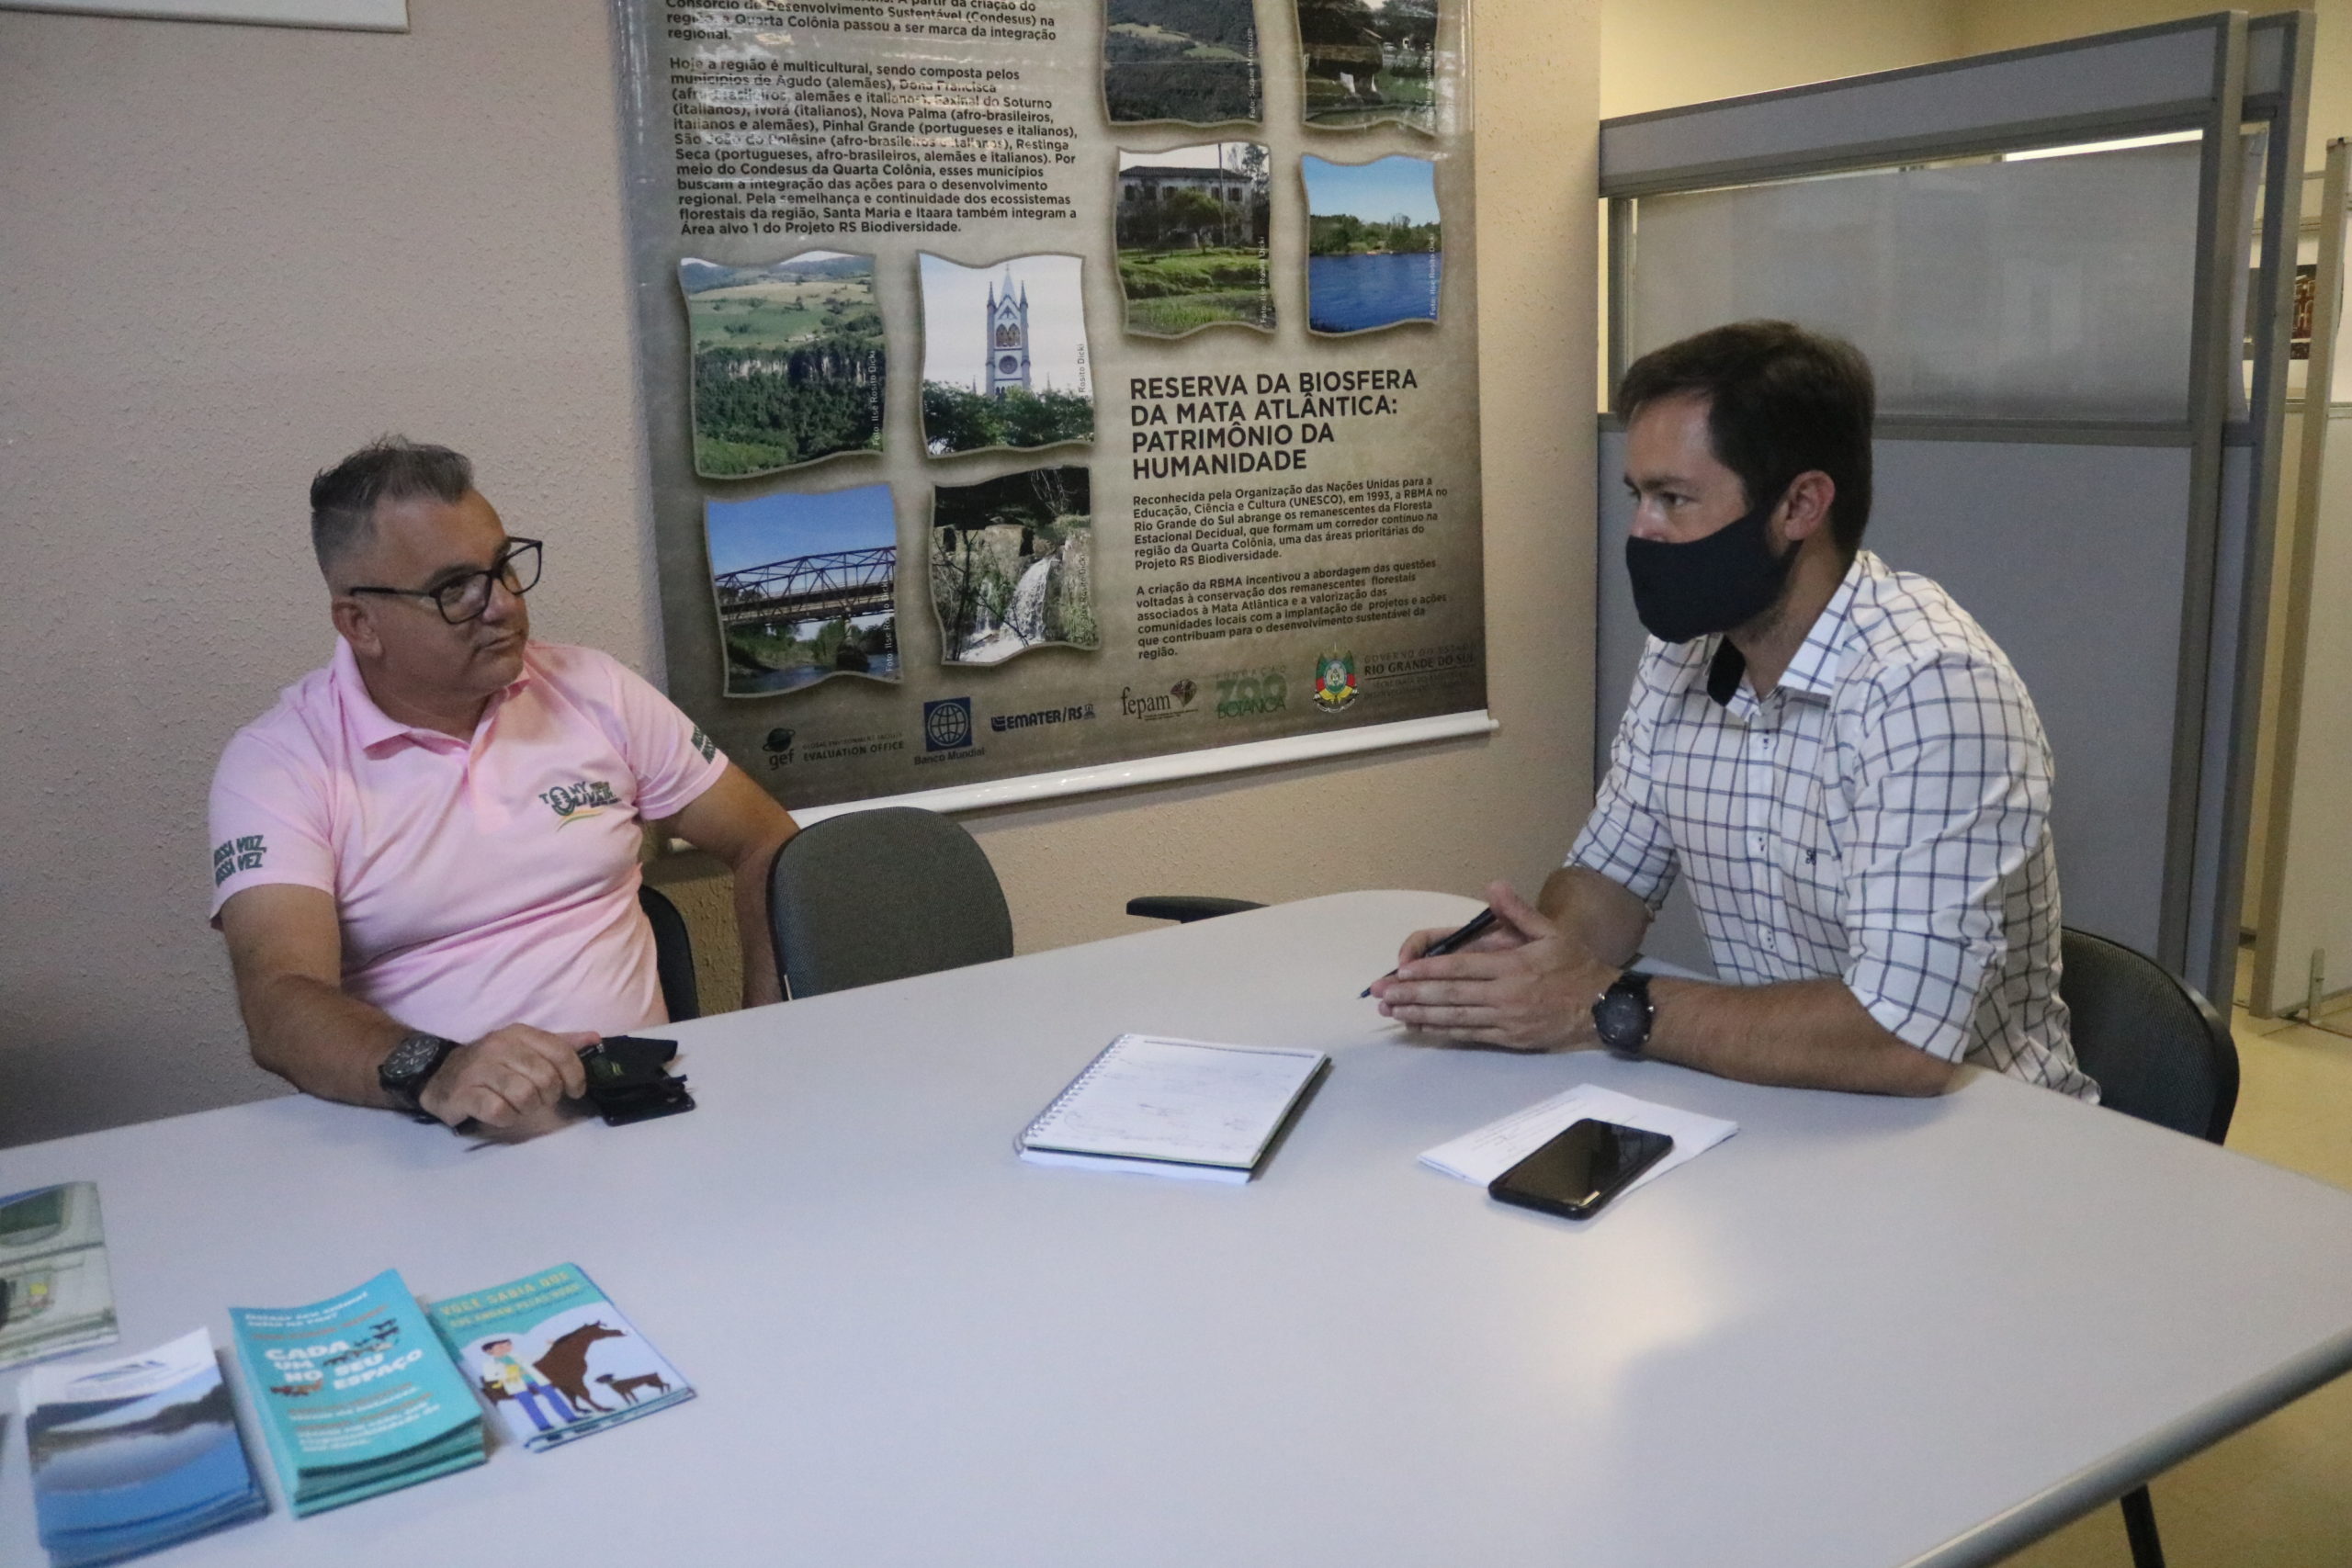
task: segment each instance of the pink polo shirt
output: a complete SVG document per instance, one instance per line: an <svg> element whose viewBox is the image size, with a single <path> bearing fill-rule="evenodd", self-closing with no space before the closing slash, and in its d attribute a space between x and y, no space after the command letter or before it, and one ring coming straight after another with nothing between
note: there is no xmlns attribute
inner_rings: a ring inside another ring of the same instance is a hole
<svg viewBox="0 0 2352 1568"><path fill-rule="evenodd" d="M616 660L595 649L531 641L520 678L492 697L469 740L397 724L369 698L348 645L339 640L331 664L286 688L273 709L238 732L224 751L210 791L214 916L235 893L268 883L318 887L334 897L342 925L344 987L410 1026L465 1042L516 1021L548 1030L616 1033L664 1021L651 931L639 907L640 822L673 817L720 778L728 761L674 705Z"/></svg>

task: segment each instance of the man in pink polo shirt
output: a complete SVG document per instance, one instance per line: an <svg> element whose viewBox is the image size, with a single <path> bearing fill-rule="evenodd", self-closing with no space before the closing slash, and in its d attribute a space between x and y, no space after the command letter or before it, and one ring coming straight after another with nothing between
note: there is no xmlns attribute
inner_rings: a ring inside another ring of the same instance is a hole
<svg viewBox="0 0 2352 1568"><path fill-rule="evenodd" d="M284 690L277 705L230 741L210 792L214 923L225 934L255 1061L313 1095L506 1129L535 1123L585 1085L577 1052L600 1037L664 1021L652 933L638 905L642 825L650 821L716 856L733 870L749 1005L780 999L766 917L764 869L795 826L788 815L648 682L598 650L530 641L525 595L539 577L540 543L509 536L458 453L386 437L313 481L311 532L339 638L331 662Z"/></svg>

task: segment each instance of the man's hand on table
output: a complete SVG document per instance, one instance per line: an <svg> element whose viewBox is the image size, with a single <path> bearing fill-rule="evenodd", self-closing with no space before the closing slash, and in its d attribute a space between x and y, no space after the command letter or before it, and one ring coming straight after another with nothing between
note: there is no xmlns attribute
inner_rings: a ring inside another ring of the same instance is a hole
<svg viewBox="0 0 2352 1568"><path fill-rule="evenodd" d="M1596 1043L1590 1006L1620 972L1596 960L1551 919L1522 898L1505 882L1487 888L1488 904L1498 917L1496 925L1459 953L1430 958L1419 956L1445 930L1416 931L1400 949L1398 973L1372 986L1382 1015L1460 1040L1529 1051L1583 1047Z"/></svg>
<svg viewBox="0 0 2352 1568"><path fill-rule="evenodd" d="M556 1112L562 1100L582 1098L586 1091L586 1077L578 1053L601 1039L595 1032L551 1032L517 1022L503 1027L452 1052L418 1097L424 1111L454 1129L470 1119L492 1130L510 1131L542 1122Z"/></svg>

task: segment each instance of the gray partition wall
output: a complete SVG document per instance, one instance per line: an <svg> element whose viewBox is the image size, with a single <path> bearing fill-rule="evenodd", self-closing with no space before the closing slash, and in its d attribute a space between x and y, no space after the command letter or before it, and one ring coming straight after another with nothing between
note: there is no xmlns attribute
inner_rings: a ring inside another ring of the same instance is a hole
<svg viewBox="0 0 2352 1568"><path fill-rule="evenodd" d="M2284 398L2287 322L2278 279L2290 276L2312 22L2308 14L2224 15L1609 121L1601 127L1601 192L1609 206L1611 381L1644 350L1724 321L1780 316L1849 337L1871 356L1881 384L1874 504L1866 544L1894 565L1941 581L2008 652L2035 697L2058 760L2053 822L2067 920L2154 954L2212 995L2227 998L2234 955L2269 540ZM1597 764L1602 768L1644 638L1625 584L1622 430L1608 415L1600 438ZM1707 962L1693 911L1679 893L1648 946L1680 963Z"/></svg>

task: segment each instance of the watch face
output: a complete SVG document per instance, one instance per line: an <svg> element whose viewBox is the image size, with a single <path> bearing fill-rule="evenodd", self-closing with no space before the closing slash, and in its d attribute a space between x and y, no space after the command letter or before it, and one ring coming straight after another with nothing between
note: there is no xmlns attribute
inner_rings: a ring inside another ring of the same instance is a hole
<svg viewBox="0 0 2352 1568"><path fill-rule="evenodd" d="M1649 1010L1640 998L1629 993L1612 990L1602 997L1595 1009L1596 1027L1604 1043L1613 1047L1628 1049L1637 1047L1645 1036Z"/></svg>
<svg viewBox="0 0 2352 1568"><path fill-rule="evenodd" d="M386 1081L400 1082L412 1078L422 1072L437 1059L444 1043L430 1035L413 1034L401 1041L386 1059L379 1069L379 1077Z"/></svg>

